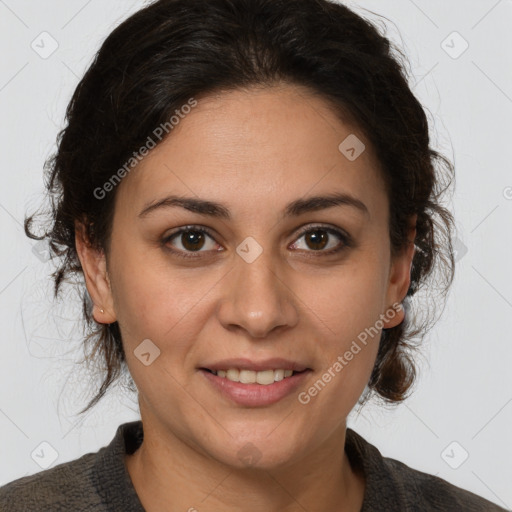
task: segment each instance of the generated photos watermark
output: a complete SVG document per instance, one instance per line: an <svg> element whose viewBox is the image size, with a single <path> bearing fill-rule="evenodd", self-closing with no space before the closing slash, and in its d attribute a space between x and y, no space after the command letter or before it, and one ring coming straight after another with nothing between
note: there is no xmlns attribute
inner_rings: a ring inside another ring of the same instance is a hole
<svg viewBox="0 0 512 512"><path fill-rule="evenodd" d="M93 193L96 199L101 200L105 198L108 192L111 192L132 169L148 155L150 150L155 148L158 140L160 141L168 134L190 113L192 109L199 104L192 96L180 109L175 109L175 114L170 117L168 121L159 125L146 140L145 144L140 147L138 151L134 152L132 156L115 172L109 180L104 183L102 187L97 187Z"/></svg>
<svg viewBox="0 0 512 512"><path fill-rule="evenodd" d="M327 384L349 364L356 355L360 353L363 347L367 345L369 338L373 339L381 331L384 326L384 321L392 320L403 308L403 304L395 302L384 314L380 314L378 319L373 326L365 328L357 337L357 340L353 340L349 349L345 351L343 355L339 355L333 363L322 375L316 382L305 391L300 392L298 396L298 400L301 404L305 405L309 403L313 397L317 396L320 391L324 389Z"/></svg>

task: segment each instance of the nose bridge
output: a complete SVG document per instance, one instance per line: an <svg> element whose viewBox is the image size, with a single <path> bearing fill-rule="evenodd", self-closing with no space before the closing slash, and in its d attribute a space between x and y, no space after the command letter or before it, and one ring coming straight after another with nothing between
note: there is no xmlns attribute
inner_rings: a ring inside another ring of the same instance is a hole
<svg viewBox="0 0 512 512"><path fill-rule="evenodd" d="M225 326L236 325L248 331L251 336L258 337L264 337L272 330L279 326L293 325L297 321L297 316L289 290L283 281L285 277L273 260L273 252L269 249L265 250L253 239L248 238L237 247L237 253L233 263L235 267L229 276L230 282L229 291L220 310L220 320Z"/></svg>

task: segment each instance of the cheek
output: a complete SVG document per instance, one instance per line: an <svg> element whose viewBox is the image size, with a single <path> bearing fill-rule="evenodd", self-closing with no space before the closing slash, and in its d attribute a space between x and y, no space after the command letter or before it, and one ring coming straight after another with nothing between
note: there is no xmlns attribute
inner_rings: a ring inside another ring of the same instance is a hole
<svg viewBox="0 0 512 512"><path fill-rule="evenodd" d="M119 245L117 252L118 256L116 260L113 291L115 305L119 323L127 326L138 327L133 331L149 330L154 336L158 333L162 334L162 329L169 328L176 322L187 314L206 292L207 288L198 280L187 279L186 274L163 261L157 249L144 253Z"/></svg>
<svg viewBox="0 0 512 512"><path fill-rule="evenodd" d="M149 339L160 351L159 362L176 375L183 373L183 360L194 347L194 340L198 338L206 320L213 310L209 294L223 275L211 272L198 276L181 270L171 269L170 265L165 267L132 257L125 257L116 267L116 272L113 276L113 291L115 308L127 357L136 371L140 363L135 359L134 351L144 340Z"/></svg>
<svg viewBox="0 0 512 512"><path fill-rule="evenodd" d="M312 395L324 395L318 401L318 405L323 403L326 407L345 404L355 403L363 390L371 374L377 354L382 325L378 322L383 310L383 301L386 293L383 267L379 262L368 259L366 263L362 261L355 265L341 269L333 274L330 279L325 279L322 287L311 287L307 290L308 304L312 312L311 317L318 326L318 338L316 343L321 367L318 377L320 381L311 391ZM330 390L323 393L324 387Z"/></svg>
<svg viewBox="0 0 512 512"><path fill-rule="evenodd" d="M369 260L365 263L361 259L358 263L333 270L331 275L319 281L305 282L303 296L308 298L306 303L312 312L319 320L322 329L330 339L336 339L340 342L357 336L362 330L375 324L383 310L386 293L385 276L381 263Z"/></svg>

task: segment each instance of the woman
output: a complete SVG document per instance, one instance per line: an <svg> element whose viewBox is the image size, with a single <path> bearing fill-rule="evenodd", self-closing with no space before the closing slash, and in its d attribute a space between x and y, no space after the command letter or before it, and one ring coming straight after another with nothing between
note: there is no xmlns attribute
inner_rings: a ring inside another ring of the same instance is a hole
<svg viewBox="0 0 512 512"><path fill-rule="evenodd" d="M53 221L47 235L62 265L54 275L57 293L65 277L75 271L83 275L84 314L90 328L91 358L99 352L108 368L101 389L85 410L93 406L122 371L129 371L138 392L141 421L122 424L108 447L7 485L0 489L0 505L7 510L252 511L503 510L474 494L386 457L345 424L350 410L374 396L395 404L405 399L415 379L412 338L424 334L426 327L406 319L409 300L437 269L444 274L447 290L453 278L452 215L440 205L440 171L451 172L451 164L430 148L426 119L385 36L344 6L320 0L159 0L138 12L111 33L76 90L67 112L68 125L60 135L58 152L50 163L48 189L53 205Z"/></svg>

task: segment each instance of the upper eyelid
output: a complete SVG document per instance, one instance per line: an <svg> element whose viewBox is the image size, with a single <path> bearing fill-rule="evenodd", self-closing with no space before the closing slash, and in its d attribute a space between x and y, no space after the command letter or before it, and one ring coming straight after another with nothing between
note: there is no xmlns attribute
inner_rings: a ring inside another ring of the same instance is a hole
<svg viewBox="0 0 512 512"><path fill-rule="evenodd" d="M307 224L298 229L298 233L295 237L300 238L310 231L317 229L324 229L335 236L336 234L346 243L350 236L346 231L341 228L335 226L312 223L314 224ZM172 233L164 237L164 240L169 241L184 232L191 231L197 231L206 233L209 236L217 243L215 236L210 229L200 225L187 225L177 229Z"/></svg>

